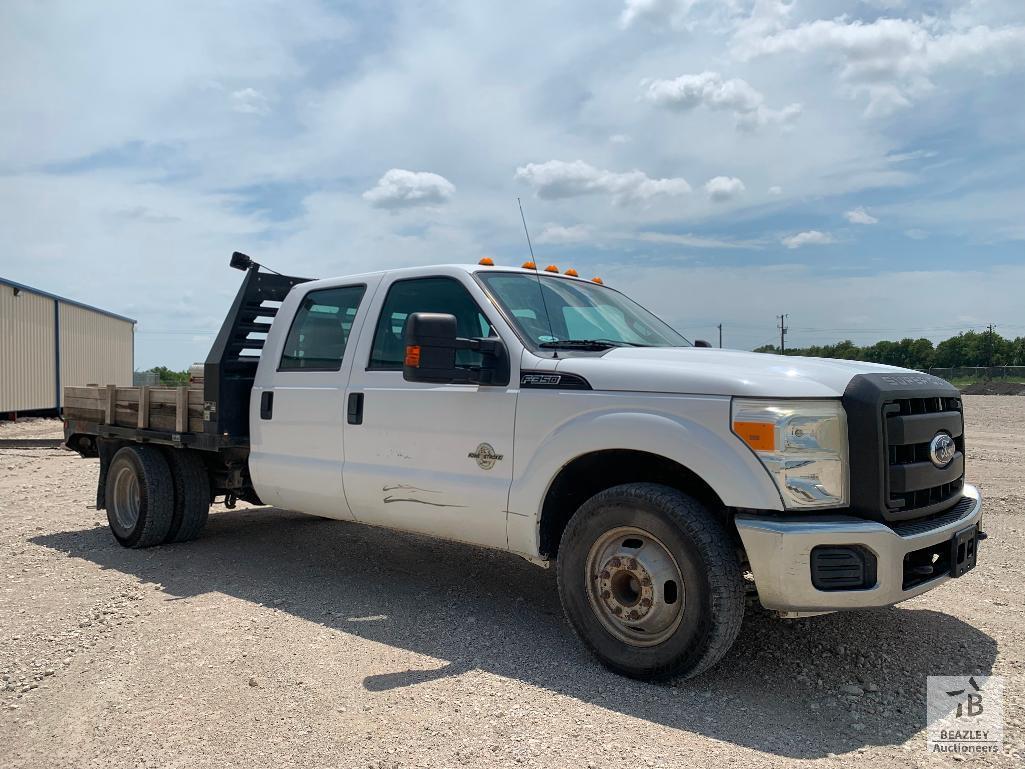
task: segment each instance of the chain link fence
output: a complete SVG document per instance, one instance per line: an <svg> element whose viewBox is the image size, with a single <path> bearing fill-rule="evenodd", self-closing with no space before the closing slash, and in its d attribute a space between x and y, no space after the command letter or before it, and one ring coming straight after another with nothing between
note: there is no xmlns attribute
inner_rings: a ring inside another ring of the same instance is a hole
<svg viewBox="0 0 1025 769"><path fill-rule="evenodd" d="M994 379L1021 382L1025 382L1025 366L994 366L990 367L935 367L927 369L927 373L948 380L973 379Z"/></svg>

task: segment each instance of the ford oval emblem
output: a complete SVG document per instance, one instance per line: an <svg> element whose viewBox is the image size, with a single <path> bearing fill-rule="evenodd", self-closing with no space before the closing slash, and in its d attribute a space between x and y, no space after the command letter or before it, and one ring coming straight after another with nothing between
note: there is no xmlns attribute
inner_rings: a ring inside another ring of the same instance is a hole
<svg viewBox="0 0 1025 769"><path fill-rule="evenodd" d="M938 468L944 468L954 459L956 452L956 445L954 439L947 433L941 432L936 434L930 443L930 458L933 464Z"/></svg>

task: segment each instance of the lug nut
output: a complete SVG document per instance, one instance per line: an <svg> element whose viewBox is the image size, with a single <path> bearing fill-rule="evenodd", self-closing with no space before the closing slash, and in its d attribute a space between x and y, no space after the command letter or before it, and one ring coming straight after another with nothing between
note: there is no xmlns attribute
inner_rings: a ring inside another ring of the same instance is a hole
<svg viewBox="0 0 1025 769"><path fill-rule="evenodd" d="M606 590L602 591L601 596L604 600L608 600L611 596L611 595L610 591Z"/></svg>
<svg viewBox="0 0 1025 769"><path fill-rule="evenodd" d="M629 619L635 620L639 617L638 612L634 611L632 611L628 614Z"/></svg>
<svg viewBox="0 0 1025 769"><path fill-rule="evenodd" d="M636 560L632 559L627 559L626 563L626 567L631 570L637 569L637 564Z"/></svg>
<svg viewBox="0 0 1025 769"><path fill-rule="evenodd" d="M622 613L622 608L618 605L613 608L613 612L617 615L621 615Z"/></svg>
<svg viewBox="0 0 1025 769"><path fill-rule="evenodd" d="M645 576L641 581L642 586L646 587L650 587L652 584L650 577Z"/></svg>
<svg viewBox="0 0 1025 769"><path fill-rule="evenodd" d="M646 608L651 606L652 602L649 598L643 598L640 603L642 607Z"/></svg>
<svg viewBox="0 0 1025 769"><path fill-rule="evenodd" d="M621 565L621 559L617 557L610 560L609 565L614 568L619 568Z"/></svg>
<svg viewBox="0 0 1025 769"><path fill-rule="evenodd" d="M610 578L610 572L607 570L603 570L600 575L602 579L606 579L606 580Z"/></svg>

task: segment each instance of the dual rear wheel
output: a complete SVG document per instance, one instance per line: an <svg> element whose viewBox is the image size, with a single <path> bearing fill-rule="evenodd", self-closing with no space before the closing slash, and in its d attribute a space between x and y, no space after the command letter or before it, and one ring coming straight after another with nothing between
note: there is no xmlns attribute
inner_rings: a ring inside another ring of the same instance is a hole
<svg viewBox="0 0 1025 769"><path fill-rule="evenodd" d="M205 465L195 452L183 449L162 450L156 447L130 445L119 449L112 459L106 475L105 496L108 521L115 539L127 548L142 548L160 544L188 541L198 536L206 522L211 498L209 477Z"/></svg>

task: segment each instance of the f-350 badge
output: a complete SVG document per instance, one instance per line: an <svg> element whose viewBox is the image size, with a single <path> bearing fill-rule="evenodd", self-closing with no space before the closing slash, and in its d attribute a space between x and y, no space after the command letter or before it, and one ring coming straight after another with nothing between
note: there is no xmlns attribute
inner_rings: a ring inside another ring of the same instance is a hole
<svg viewBox="0 0 1025 769"><path fill-rule="evenodd" d="M487 443L481 443L475 451L468 453L468 458L474 459L479 467L484 470L489 470L493 468L497 462L503 459L503 454L497 454L492 446Z"/></svg>

